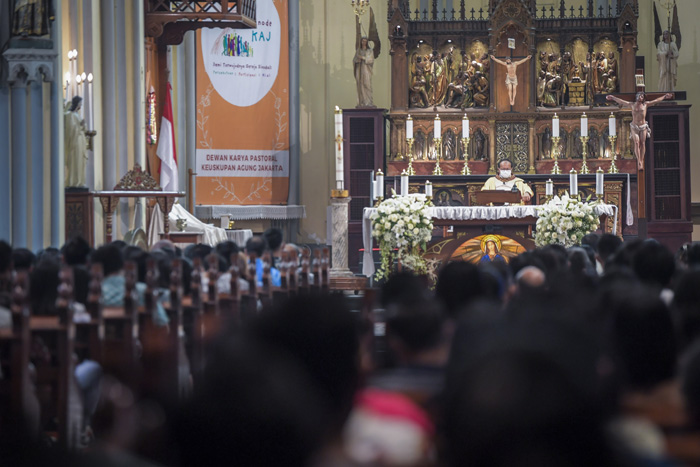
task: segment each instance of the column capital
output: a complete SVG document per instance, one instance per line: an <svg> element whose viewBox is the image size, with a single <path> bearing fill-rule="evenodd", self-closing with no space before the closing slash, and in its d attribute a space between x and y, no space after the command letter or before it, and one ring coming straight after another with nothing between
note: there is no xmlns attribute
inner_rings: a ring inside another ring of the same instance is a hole
<svg viewBox="0 0 700 467"><path fill-rule="evenodd" d="M12 85L25 85L32 81L41 82L41 81L50 82L54 80L55 61L58 54L52 49L20 48L9 48L2 53L3 57L7 63L8 69L7 81Z"/></svg>

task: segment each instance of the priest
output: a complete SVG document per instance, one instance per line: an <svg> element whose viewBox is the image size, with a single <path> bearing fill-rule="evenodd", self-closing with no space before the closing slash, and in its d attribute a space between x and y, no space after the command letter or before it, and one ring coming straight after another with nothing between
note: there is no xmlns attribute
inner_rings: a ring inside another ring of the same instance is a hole
<svg viewBox="0 0 700 467"><path fill-rule="evenodd" d="M513 191L514 188L520 191L523 202L528 203L533 195L531 188L525 183L523 179L516 177L512 174L512 162L508 159L503 158L499 161L497 165L498 174L494 177L490 177L485 183L481 190L494 190Z"/></svg>

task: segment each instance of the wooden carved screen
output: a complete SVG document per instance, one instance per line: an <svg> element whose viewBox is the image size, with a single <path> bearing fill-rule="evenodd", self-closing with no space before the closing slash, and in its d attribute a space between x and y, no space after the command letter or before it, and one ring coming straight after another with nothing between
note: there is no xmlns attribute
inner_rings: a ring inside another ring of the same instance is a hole
<svg viewBox="0 0 700 467"><path fill-rule="evenodd" d="M512 160L514 173L525 173L528 169L528 148L529 138L528 133L529 127L527 122L505 122L496 124L496 162L506 158Z"/></svg>
<svg viewBox="0 0 700 467"><path fill-rule="evenodd" d="M653 115L653 132L654 150L652 155L653 159L653 172L652 176L653 184L653 195L652 214L654 220L675 220L682 219L681 175L679 135L679 120L677 115Z"/></svg>

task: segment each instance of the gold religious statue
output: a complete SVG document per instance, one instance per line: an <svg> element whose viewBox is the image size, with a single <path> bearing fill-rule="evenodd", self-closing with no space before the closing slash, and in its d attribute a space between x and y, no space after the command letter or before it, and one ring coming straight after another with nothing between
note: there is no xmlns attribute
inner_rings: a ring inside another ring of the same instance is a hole
<svg viewBox="0 0 700 467"><path fill-rule="evenodd" d="M12 12L12 35L25 37L28 36L44 36L49 34L49 23L54 20L53 3L51 0L15 0Z"/></svg>

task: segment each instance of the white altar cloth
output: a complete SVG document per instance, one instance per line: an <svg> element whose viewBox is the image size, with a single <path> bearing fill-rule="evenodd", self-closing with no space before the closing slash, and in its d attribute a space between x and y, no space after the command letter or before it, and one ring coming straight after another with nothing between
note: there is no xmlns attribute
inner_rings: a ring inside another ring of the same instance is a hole
<svg viewBox="0 0 700 467"><path fill-rule="evenodd" d="M538 217L536 205L509 205L507 206L436 206L429 208L429 213L433 219L462 221L467 220L474 220L495 221L503 219L515 218ZM363 274L368 277L374 274L375 270L372 252L372 226L370 218L371 214L376 211L376 208L364 208L363 215ZM613 234L616 234L618 213L617 206L609 204L598 204L593 206L595 214L599 216L605 215L614 217L613 228Z"/></svg>

